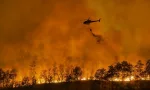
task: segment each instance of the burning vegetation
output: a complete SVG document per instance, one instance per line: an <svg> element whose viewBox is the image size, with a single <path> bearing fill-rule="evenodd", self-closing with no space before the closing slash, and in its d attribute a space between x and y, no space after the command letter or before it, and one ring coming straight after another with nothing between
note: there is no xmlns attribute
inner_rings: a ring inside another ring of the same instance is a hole
<svg viewBox="0 0 150 90"><path fill-rule="evenodd" d="M149 31L150 27L149 23L150 19L150 15L149 10L150 6L150 2L147 0L139 1L141 0L128 0L124 1L118 0L109 0L109 4L107 0L66 0L65 2L61 0L11 0L0 0L0 12L1 10L0 19L0 77L0 88L9 87L18 87L27 86L46 83L57 83L79 81L91 80L125 82L123 81L146 80L150 80L150 60L148 60L150 58L150 41L147 39L150 38ZM103 17L101 24L96 23L90 26L91 30L82 23L87 16L91 16L92 19ZM143 60L136 63L135 65L135 60ZM142 62L146 61L147 60L147 64L143 64ZM128 60L126 61L118 62L120 60ZM95 39L97 43L99 44L95 43Z"/></svg>
<svg viewBox="0 0 150 90"><path fill-rule="evenodd" d="M126 61L118 62L113 65L108 66L108 69L102 68L98 69L93 76L87 76L83 74L84 72L80 66L75 66L71 65L66 67L66 66L62 64L58 65L55 62L52 67L53 68L48 68L44 70L41 70L40 73L37 73L36 68L37 68L36 63L35 61L32 62L29 69L30 73L30 75L28 76L21 75L22 79L18 79L19 75L18 77L17 71L16 69L6 70L0 69L0 86L1 88L8 87L14 87L12 88L18 87L34 85L38 84L51 83L55 83L70 82L79 81L92 80L109 81L122 81L122 82L126 81L145 80L150 80L150 61L149 59L145 65L139 60L136 65L133 65Z"/></svg>

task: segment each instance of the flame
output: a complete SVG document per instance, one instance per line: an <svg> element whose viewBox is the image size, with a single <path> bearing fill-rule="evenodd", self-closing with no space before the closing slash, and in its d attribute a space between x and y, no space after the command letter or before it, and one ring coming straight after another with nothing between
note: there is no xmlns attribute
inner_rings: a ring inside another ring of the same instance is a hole
<svg viewBox="0 0 150 90"><path fill-rule="evenodd" d="M130 78L127 78L123 81L130 81Z"/></svg>
<svg viewBox="0 0 150 90"><path fill-rule="evenodd" d="M84 77L80 79L82 80L83 81L87 80L88 79Z"/></svg>
<svg viewBox="0 0 150 90"><path fill-rule="evenodd" d="M117 82L121 81L128 82L135 80L135 77L134 76L130 76L124 79L119 78L121 77L117 78L113 78L112 80L109 81L116 81ZM41 84L48 83L44 80L46 79L40 78L37 79L37 84ZM91 80L91 78L89 77L83 77L78 79L78 80L84 81ZM55 79L54 81L53 79L51 83L61 83L66 81L62 80L59 80ZM141 79L142 80L150 80L150 76L148 76L144 78L143 76ZM22 78L20 75L20 79L17 79L18 82L21 81L21 77ZM96 80L94 79L96 78L92 79L92 80Z"/></svg>
<svg viewBox="0 0 150 90"><path fill-rule="evenodd" d="M117 78L116 78L112 81L121 81L121 79Z"/></svg>
<svg viewBox="0 0 150 90"><path fill-rule="evenodd" d="M41 84L46 83L44 79L38 79L37 82L37 84Z"/></svg>
<svg viewBox="0 0 150 90"><path fill-rule="evenodd" d="M141 78L141 80L145 80L145 78Z"/></svg>
<svg viewBox="0 0 150 90"><path fill-rule="evenodd" d="M123 80L119 78L114 78L113 81L130 81L135 80L134 76L129 76L131 77L128 77Z"/></svg>
<svg viewBox="0 0 150 90"><path fill-rule="evenodd" d="M52 83L62 83L62 81L54 80L53 79Z"/></svg>
<svg viewBox="0 0 150 90"><path fill-rule="evenodd" d="M40 79L39 81L38 79L37 84L41 84Z"/></svg>

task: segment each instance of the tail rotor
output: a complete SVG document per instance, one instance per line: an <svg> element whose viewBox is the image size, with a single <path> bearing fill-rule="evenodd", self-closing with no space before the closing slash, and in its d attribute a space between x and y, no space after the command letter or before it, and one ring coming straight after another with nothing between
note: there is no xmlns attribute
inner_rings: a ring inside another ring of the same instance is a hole
<svg viewBox="0 0 150 90"><path fill-rule="evenodd" d="M98 20L100 23L101 18Z"/></svg>

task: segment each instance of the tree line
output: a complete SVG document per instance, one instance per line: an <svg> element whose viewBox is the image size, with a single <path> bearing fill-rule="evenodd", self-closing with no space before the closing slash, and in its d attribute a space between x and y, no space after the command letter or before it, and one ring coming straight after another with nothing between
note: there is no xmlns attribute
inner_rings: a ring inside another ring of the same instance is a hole
<svg viewBox="0 0 150 90"><path fill-rule="evenodd" d="M0 88L5 88L3 87L10 88L35 85L39 83L47 83L64 82L70 82L80 80L82 80L84 71L82 69L80 66L75 66L69 65L66 67L62 64L58 65L55 63L54 63L52 68L48 68L44 70L42 70L38 78L36 75L37 74L36 69L36 63L37 62L33 61L30 66L30 76L24 76L21 81L18 81L17 78L17 70L15 69L5 70L1 68L0 71ZM117 80L124 81L127 77L129 81L132 80L150 80L149 75L150 77L150 60L147 60L147 61L144 65L140 59L135 65L133 65L126 61L118 62L113 65L108 66L108 69L102 68L97 69L94 75L89 77L88 76L88 80L92 80L109 81L113 81Z"/></svg>

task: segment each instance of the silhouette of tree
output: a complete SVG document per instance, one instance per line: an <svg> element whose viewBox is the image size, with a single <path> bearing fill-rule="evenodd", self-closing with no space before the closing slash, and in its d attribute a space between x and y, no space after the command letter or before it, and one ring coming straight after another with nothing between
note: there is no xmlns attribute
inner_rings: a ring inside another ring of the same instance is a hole
<svg viewBox="0 0 150 90"><path fill-rule="evenodd" d="M74 79L73 76L73 66L72 65L68 65L65 69L65 73L64 78L66 82L69 82L73 80Z"/></svg>
<svg viewBox="0 0 150 90"><path fill-rule="evenodd" d="M132 65L126 61L122 61L121 65L122 67L121 73L122 75L121 74L122 80L127 77L130 76L131 76L133 69L133 65Z"/></svg>
<svg viewBox="0 0 150 90"><path fill-rule="evenodd" d="M146 66L145 70L148 75L149 76L150 76L150 58L148 61L147 59ZM149 78L149 79L150 79L150 78Z"/></svg>
<svg viewBox="0 0 150 90"><path fill-rule="evenodd" d="M23 77L22 82L22 86L29 86L30 85L29 81L30 81L29 77Z"/></svg>
<svg viewBox="0 0 150 90"><path fill-rule="evenodd" d="M46 81L43 83L47 83L48 81L48 77L47 70L42 70L41 75L40 73L40 78L44 79Z"/></svg>
<svg viewBox="0 0 150 90"><path fill-rule="evenodd" d="M36 83L36 69L35 71L36 67L36 63L34 59L30 66L30 70L31 74L30 72L31 75L32 85L35 85Z"/></svg>
<svg viewBox="0 0 150 90"><path fill-rule="evenodd" d="M65 69L65 77L71 75L69 74L73 74L73 66L72 65L68 65Z"/></svg>
<svg viewBox="0 0 150 90"><path fill-rule="evenodd" d="M103 80L106 73L106 69L102 68L103 69L98 69L95 74L95 78L99 80Z"/></svg>
<svg viewBox="0 0 150 90"><path fill-rule="evenodd" d="M116 75L117 79L119 77L121 77L122 73L122 68L123 68L121 63L119 62L117 62L117 63L114 67L116 71Z"/></svg>
<svg viewBox="0 0 150 90"><path fill-rule="evenodd" d="M123 61L120 63L119 61L114 67L116 71L116 75L117 79L119 76L122 80L123 82L124 78L125 78L129 76L131 76L131 75L133 71L133 66L129 63L127 61Z"/></svg>
<svg viewBox="0 0 150 90"><path fill-rule="evenodd" d="M53 64L53 70L52 68L53 74L53 79L56 80L57 79L56 76L58 75L58 71L57 68L58 70L56 63Z"/></svg>
<svg viewBox="0 0 150 90"><path fill-rule="evenodd" d="M147 76L147 75L145 70L141 72L140 75L141 76L140 80L143 79L145 80Z"/></svg>
<svg viewBox="0 0 150 90"><path fill-rule="evenodd" d="M15 80L17 76L17 70L16 69L12 69L10 72L11 85L11 87L13 87L15 83Z"/></svg>
<svg viewBox="0 0 150 90"><path fill-rule="evenodd" d="M34 75L31 79L32 81L32 85L36 85L36 81L37 81L35 76Z"/></svg>
<svg viewBox="0 0 150 90"><path fill-rule="evenodd" d="M113 79L117 74L115 67L113 65L109 65L111 66L108 66L108 70L105 76L104 77L105 80L113 80Z"/></svg>
<svg viewBox="0 0 150 90"><path fill-rule="evenodd" d="M48 83L52 82L52 78L53 80L51 69L48 69L48 75L47 79Z"/></svg>
<svg viewBox="0 0 150 90"><path fill-rule="evenodd" d="M62 82L64 80L65 72L64 66L65 65L61 64L59 66L60 78Z"/></svg>
<svg viewBox="0 0 150 90"><path fill-rule="evenodd" d="M141 78L143 75L144 74L143 69L144 64L140 61L142 60L139 60L135 66L135 76L138 80L141 79Z"/></svg>
<svg viewBox="0 0 150 90"><path fill-rule="evenodd" d="M73 76L70 74L66 76L66 80L64 81L68 82L71 82L73 80Z"/></svg>
<svg viewBox="0 0 150 90"><path fill-rule="evenodd" d="M22 81L15 81L15 83L13 87L14 88L23 86L22 83Z"/></svg>
<svg viewBox="0 0 150 90"><path fill-rule="evenodd" d="M80 67L76 66L73 70L73 75L75 80L77 80L81 77L82 73L82 71Z"/></svg>
<svg viewBox="0 0 150 90"><path fill-rule="evenodd" d="M4 85L5 73L3 70L3 69L0 68L0 85L2 82L4 88Z"/></svg>
<svg viewBox="0 0 150 90"><path fill-rule="evenodd" d="M0 70L0 83L3 83L3 87L13 87L13 86L15 83L15 79L17 75L16 70L14 69L10 70L12 71L8 70L4 71L1 69Z"/></svg>
<svg viewBox="0 0 150 90"><path fill-rule="evenodd" d="M94 77L92 76L91 75L89 79L91 80L94 80Z"/></svg>
<svg viewBox="0 0 150 90"><path fill-rule="evenodd" d="M4 77L5 87L9 87L10 83L10 71L8 69L5 73L5 77L4 75L5 79Z"/></svg>

